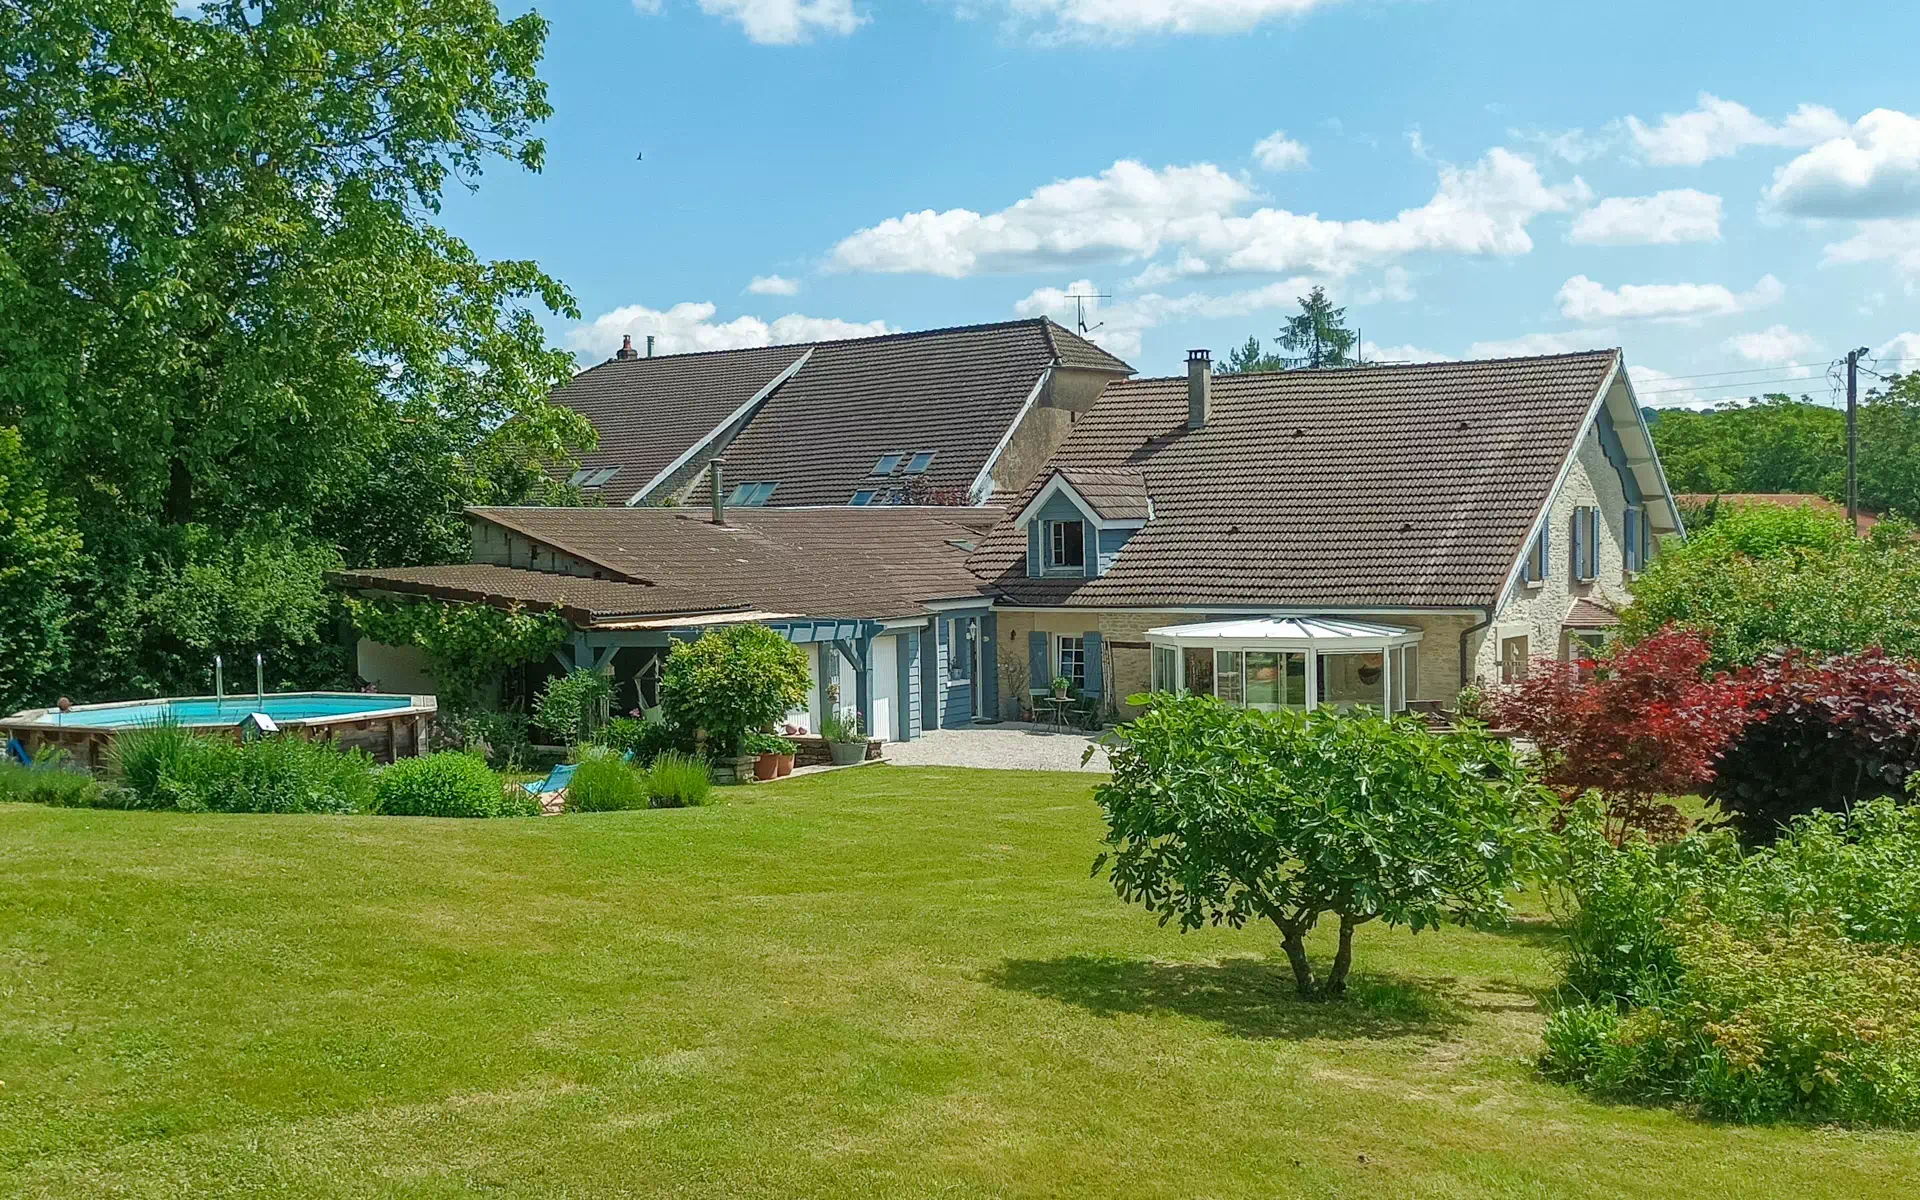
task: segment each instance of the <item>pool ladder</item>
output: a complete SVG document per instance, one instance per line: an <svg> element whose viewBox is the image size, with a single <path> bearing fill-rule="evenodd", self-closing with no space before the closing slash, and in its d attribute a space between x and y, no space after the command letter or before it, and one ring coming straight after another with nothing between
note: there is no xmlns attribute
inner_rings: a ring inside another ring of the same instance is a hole
<svg viewBox="0 0 1920 1200"><path fill-rule="evenodd" d="M216 655L214 661L216 705L223 704L225 698L223 660L222 656ZM264 658L262 653L256 653L256 699L260 704L264 705Z"/></svg>

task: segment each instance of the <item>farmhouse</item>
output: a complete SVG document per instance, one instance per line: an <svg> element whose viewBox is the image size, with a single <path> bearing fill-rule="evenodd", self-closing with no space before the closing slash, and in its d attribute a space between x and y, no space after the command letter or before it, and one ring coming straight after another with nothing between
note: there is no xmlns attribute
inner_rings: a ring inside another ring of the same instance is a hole
<svg viewBox="0 0 1920 1200"><path fill-rule="evenodd" d="M652 472L627 503L598 508L473 508L470 565L348 573L340 582L356 590L561 611L576 632L560 656L503 683L505 699L523 698L548 672L578 666L611 671L628 702L644 706L668 645L717 624L760 621L807 648L815 686L794 722L814 729L830 703L857 710L871 735L889 739L1034 713L1061 678L1086 710L1125 714L1127 697L1154 689L1200 692L1259 708L1370 705L1394 711L1449 706L1464 686L1516 677L1534 656L1569 656L1607 635L1631 579L1681 527L1618 350L1507 360L1215 376L1206 351L1190 354L1185 375L1128 380L1125 366L1051 323L1027 322L818 346L825 370L802 391L809 351L740 418L738 404L667 460L616 407L600 413L602 456ZM658 417L716 372L710 355L608 363L650 384L627 394ZM412 652L362 642L361 675L386 690L432 690ZM983 368L959 347L1015 346L1019 371ZM708 487L701 507L652 506L648 499L692 499L694 480ZM929 454L930 492L910 484L916 454ZM843 366L850 361L901 374L889 385ZM678 362L693 375L667 386L661 365ZM754 351L733 353L763 372L778 364Z"/></svg>

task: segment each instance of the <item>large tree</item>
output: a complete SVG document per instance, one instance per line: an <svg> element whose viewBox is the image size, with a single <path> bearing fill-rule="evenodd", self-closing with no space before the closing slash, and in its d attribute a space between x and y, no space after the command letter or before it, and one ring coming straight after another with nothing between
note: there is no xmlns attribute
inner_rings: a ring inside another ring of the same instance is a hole
<svg viewBox="0 0 1920 1200"><path fill-rule="evenodd" d="M491 160L538 170L544 147L530 130L551 111L536 72L547 24L532 13L505 22L488 0L227 0L184 14L167 0L17 0L0 11L0 425L17 427L43 484L76 514L85 561L70 591L89 648L70 690L106 694L194 684L208 651L267 646L320 672L332 637L329 606L285 595L318 588L325 564L440 560L459 551L457 511L464 502L539 497L548 476L538 468L592 437L576 416L545 402L572 364L545 342L536 309L575 314L567 291L528 261L485 262L432 222L447 186L474 186ZM215 577L252 581L283 598L237 629L167 627Z"/></svg>
<svg viewBox="0 0 1920 1200"><path fill-rule="evenodd" d="M1308 296L1298 298L1301 313L1287 321L1279 331L1278 344L1292 354L1284 360L1287 369L1314 369L1355 365L1359 336L1345 325L1345 307L1334 307L1321 286L1315 286Z"/></svg>

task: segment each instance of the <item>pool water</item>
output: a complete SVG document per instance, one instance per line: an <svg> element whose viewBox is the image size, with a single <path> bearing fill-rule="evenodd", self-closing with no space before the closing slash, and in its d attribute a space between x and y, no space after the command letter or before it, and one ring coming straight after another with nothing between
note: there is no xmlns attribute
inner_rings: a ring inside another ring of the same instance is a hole
<svg viewBox="0 0 1920 1200"><path fill-rule="evenodd" d="M42 725L100 728L124 728L168 722L191 726L230 726L259 711L279 722L378 714L411 707L411 696L296 694L230 697L219 703L210 699L172 699L79 710L68 713L49 712L35 723Z"/></svg>

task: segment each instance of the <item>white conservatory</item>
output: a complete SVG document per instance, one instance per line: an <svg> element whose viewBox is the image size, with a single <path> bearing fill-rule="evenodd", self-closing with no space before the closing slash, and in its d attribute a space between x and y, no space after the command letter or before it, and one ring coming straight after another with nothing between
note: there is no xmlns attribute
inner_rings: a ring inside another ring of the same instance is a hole
<svg viewBox="0 0 1920 1200"><path fill-rule="evenodd" d="M1384 712L1404 712L1418 688L1418 651L1422 630L1328 616L1258 617L1154 628L1146 634L1152 653L1152 684L1155 691L1212 695L1229 704L1267 711L1328 705L1344 710L1367 705Z"/></svg>

